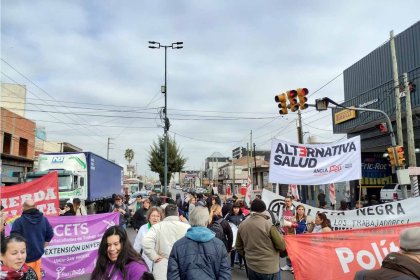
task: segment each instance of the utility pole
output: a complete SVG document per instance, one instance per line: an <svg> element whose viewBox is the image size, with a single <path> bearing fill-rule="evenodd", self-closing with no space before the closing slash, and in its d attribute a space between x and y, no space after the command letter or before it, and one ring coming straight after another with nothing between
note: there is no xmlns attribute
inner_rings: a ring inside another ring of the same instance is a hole
<svg viewBox="0 0 420 280"><path fill-rule="evenodd" d="M109 160L109 150L113 148L110 147L111 143L112 145L111 140L113 138L108 137L107 148L107 160Z"/></svg>
<svg viewBox="0 0 420 280"><path fill-rule="evenodd" d="M399 87L398 70L396 53L394 35L393 30L391 30L390 33L390 47L391 49L392 67L393 78L394 84L393 83L394 89L395 98L396 112L396 118L397 138L397 145L403 146L402 122L401 117L401 109L400 94Z"/></svg>
<svg viewBox="0 0 420 280"><path fill-rule="evenodd" d="M234 158L232 158L233 172L233 177L232 175L233 180L232 187L232 195L235 195L235 191L234 193L235 187L235 175L236 171L235 166Z"/></svg>
<svg viewBox="0 0 420 280"><path fill-rule="evenodd" d="M254 177L252 163L250 166L251 182L251 183L254 188ZM250 147L249 145L251 158L252 160L252 148L253 144L252 139L252 129L250 132Z"/></svg>
<svg viewBox="0 0 420 280"><path fill-rule="evenodd" d="M256 176L255 181L256 179L256 185L259 185L258 178L258 172L256 170L257 170L256 155L255 153L256 149L256 145L257 144L253 143L253 151L254 163L255 173L256 171ZM253 185L254 190L255 189L255 185Z"/></svg>
<svg viewBox="0 0 420 280"><path fill-rule="evenodd" d="M300 144L304 144L303 131L302 125L302 121L301 110L298 110L297 130L298 136L298 143ZM298 192L301 190L301 186L299 185L297 186ZM306 199L306 189L304 193L305 195L305 201ZM303 197L303 192L302 195Z"/></svg>
<svg viewBox="0 0 420 280"><path fill-rule="evenodd" d="M149 41L149 48L153 49L157 49L164 48L165 52L164 61L165 66L164 81L164 85L161 89L161 92L164 93L164 133L165 151L164 158L165 156L164 169L164 190L165 196L167 196L167 192L168 180L167 176L168 170L168 132L170 125L169 119L167 117L167 48L178 49L183 49L183 42L177 42L170 45L162 45L158 42L153 41Z"/></svg>
<svg viewBox="0 0 420 280"><path fill-rule="evenodd" d="M411 95L409 87L408 76L406 72L403 75L404 86L404 90L406 97L406 112L407 134L408 151L409 165L411 167L415 167L417 166L416 162L415 145L412 116L411 101ZM410 180L412 189L412 194L418 194L419 192L418 181L417 176L410 176Z"/></svg>
<svg viewBox="0 0 420 280"><path fill-rule="evenodd" d="M247 145L247 165L248 177L250 174L250 165L249 161L250 157L249 144L248 142Z"/></svg>
<svg viewBox="0 0 420 280"><path fill-rule="evenodd" d="M297 128L298 138L298 142L299 144L303 144L303 134L302 123L301 112L302 111L298 110Z"/></svg>

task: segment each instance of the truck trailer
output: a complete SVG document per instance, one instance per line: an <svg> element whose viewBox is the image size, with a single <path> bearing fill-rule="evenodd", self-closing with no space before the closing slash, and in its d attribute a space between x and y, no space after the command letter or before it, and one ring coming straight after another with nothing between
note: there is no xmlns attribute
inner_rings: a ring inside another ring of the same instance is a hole
<svg viewBox="0 0 420 280"><path fill-rule="evenodd" d="M69 200L76 198L81 199L91 212L98 213L107 212L109 205L112 201L112 195L120 193L123 183L123 168L117 164L106 159L91 152L68 152L64 153L48 153L40 154L37 162L36 171L27 173L26 181L31 181L41 177L52 171L57 171L58 175L58 181L60 205L64 205Z"/></svg>

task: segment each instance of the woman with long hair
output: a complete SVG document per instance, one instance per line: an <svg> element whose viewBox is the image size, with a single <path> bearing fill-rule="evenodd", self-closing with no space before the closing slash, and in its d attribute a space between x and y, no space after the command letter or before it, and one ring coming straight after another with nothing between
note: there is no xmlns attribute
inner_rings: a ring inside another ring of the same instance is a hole
<svg viewBox="0 0 420 280"><path fill-rule="evenodd" d="M152 271L153 265L153 261L150 260L143 252L143 248L142 244L144 236L145 236L151 227L159 222L164 219L164 215L161 207L156 206L152 206L147 213L147 220L148 222L142 226L140 228L135 239L134 244L133 246L135 251L140 253L145 261L149 269L149 271Z"/></svg>
<svg viewBox="0 0 420 280"><path fill-rule="evenodd" d="M13 234L9 236L2 238L1 243L1 250L0 273L0 279L27 280L37 280L38 278L35 272L32 268L25 264L26 256L26 242L25 238L17 234Z"/></svg>
<svg viewBox="0 0 420 280"><path fill-rule="evenodd" d="M298 205L296 208L295 222L297 223L297 226L295 230L296 232L296 234L301 234L307 232L307 222L306 218L307 218L305 211L305 207L302 205Z"/></svg>
<svg viewBox="0 0 420 280"><path fill-rule="evenodd" d="M135 214L134 214L131 222L134 229L138 232L139 228L148 222L147 215L148 212L151 204L149 199L145 198L143 202L142 207L137 210L136 210Z"/></svg>
<svg viewBox="0 0 420 280"><path fill-rule="evenodd" d="M229 224L230 223L223 219L222 214L222 207L218 204L213 204L210 209L209 222L208 228L212 229L211 230L215 231L217 237L223 241L227 250L228 254L232 249L233 239L233 233L231 228ZM217 229L223 228L222 229L219 233Z"/></svg>
<svg viewBox="0 0 420 280"><path fill-rule="evenodd" d="M91 280L121 280L140 279L144 273L148 271L147 266L142 258L133 248L129 240L125 229L119 226L112 226L106 230L99 245L97 261L91 276Z"/></svg>
<svg viewBox="0 0 420 280"><path fill-rule="evenodd" d="M241 207L239 203L235 202L232 207L230 213L226 215L225 220L237 227L236 228L236 232L239 227L240 223L244 220L245 220L245 216L243 215ZM243 260L242 256L236 253L236 249L232 249L231 254L231 267L235 266L234 265L235 258L236 254L238 256L239 266L242 270Z"/></svg>
<svg viewBox="0 0 420 280"><path fill-rule="evenodd" d="M87 215L87 211L85 206L81 204L81 200L79 198L75 198L73 199L73 203L74 211L76 216L82 216Z"/></svg>
<svg viewBox="0 0 420 280"><path fill-rule="evenodd" d="M332 231L331 223L329 219L327 218L325 213L318 212L320 213L317 213L314 223L315 224L311 232L313 233L328 232Z"/></svg>

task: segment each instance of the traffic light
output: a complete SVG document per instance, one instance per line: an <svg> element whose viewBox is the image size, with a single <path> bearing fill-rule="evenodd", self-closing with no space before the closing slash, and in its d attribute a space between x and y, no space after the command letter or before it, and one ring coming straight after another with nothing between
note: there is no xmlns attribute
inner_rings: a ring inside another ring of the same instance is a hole
<svg viewBox="0 0 420 280"><path fill-rule="evenodd" d="M304 110L304 109L308 108L308 104L306 104L307 100L307 97L306 97L308 93L309 92L307 88L300 88L296 90L299 100L299 104L300 110Z"/></svg>
<svg viewBox="0 0 420 280"><path fill-rule="evenodd" d="M289 90L291 91L287 91L287 97L289 101L289 105L288 108L293 112L294 112L299 109L298 108L299 105L296 98L297 96L297 92L294 90Z"/></svg>
<svg viewBox="0 0 420 280"><path fill-rule="evenodd" d="M390 165L392 166L396 166L397 164L394 151L394 147L392 146L390 147L388 147L387 150L388 156L390 160Z"/></svg>
<svg viewBox="0 0 420 280"><path fill-rule="evenodd" d="M405 160L404 151L404 147L402 146L396 146L395 149L396 147L397 157L397 165L400 166L405 166Z"/></svg>
<svg viewBox="0 0 420 280"><path fill-rule="evenodd" d="M276 96L275 97L275 101L279 103L278 106L280 108L279 113L280 115L284 115L289 113L288 112L286 101L286 95L287 94L283 93Z"/></svg>

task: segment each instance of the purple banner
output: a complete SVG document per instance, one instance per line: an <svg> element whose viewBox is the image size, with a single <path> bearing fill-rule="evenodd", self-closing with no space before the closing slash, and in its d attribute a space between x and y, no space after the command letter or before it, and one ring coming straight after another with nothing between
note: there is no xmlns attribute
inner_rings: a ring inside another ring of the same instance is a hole
<svg viewBox="0 0 420 280"><path fill-rule="evenodd" d="M95 267L99 245L103 235L106 229L114 225L118 225L119 221L119 213L107 213L101 214L82 216L71 216L47 217L53 228L54 232L54 236L49 245L45 249L45 253L42 258L42 265L46 276L42 279L64 279L75 278L79 276L91 273Z"/></svg>

